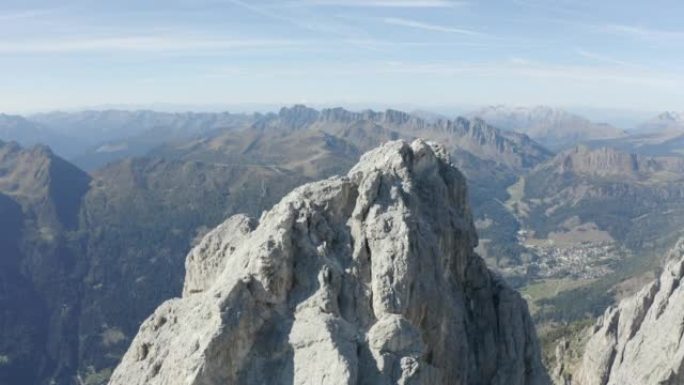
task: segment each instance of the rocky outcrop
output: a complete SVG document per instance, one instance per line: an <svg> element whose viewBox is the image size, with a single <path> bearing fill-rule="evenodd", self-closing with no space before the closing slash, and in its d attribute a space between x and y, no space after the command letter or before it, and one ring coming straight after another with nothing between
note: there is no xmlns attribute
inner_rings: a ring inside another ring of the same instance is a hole
<svg viewBox="0 0 684 385"><path fill-rule="evenodd" d="M256 224L254 219L241 214L231 217L206 235L202 240L199 245L192 249L186 260L186 276L183 291L184 296L204 291L215 281L216 275L223 271L229 257L254 229Z"/></svg>
<svg viewBox="0 0 684 385"><path fill-rule="evenodd" d="M410 144L394 141L364 155L346 177L336 177L297 188L261 217L256 227L245 217L233 217L207 236L189 255L184 297L165 302L145 322L112 377L110 385L159 384L497 384L501 385L546 384L548 379L542 367L534 327L522 298L487 269L482 259L472 251L477 241L468 204L464 177L448 161L445 151L419 140Z"/></svg>
<svg viewBox="0 0 684 385"><path fill-rule="evenodd" d="M680 285L684 272L684 240L681 240L670 253L668 264L659 278L645 287L634 296L623 301L616 307L609 308L598 321L586 346L581 366L574 377L573 385L640 385L649 384L672 385L684 383L684 344L681 339L684 332L684 288Z"/></svg>

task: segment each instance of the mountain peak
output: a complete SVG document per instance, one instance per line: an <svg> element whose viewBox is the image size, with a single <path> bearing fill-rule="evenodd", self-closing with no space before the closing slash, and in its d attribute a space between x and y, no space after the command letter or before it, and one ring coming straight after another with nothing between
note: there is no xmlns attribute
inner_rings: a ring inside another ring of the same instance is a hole
<svg viewBox="0 0 684 385"><path fill-rule="evenodd" d="M302 105L295 105L289 108L283 107L279 112L278 116L282 124L292 129L302 128L309 125L318 119L320 113L316 110Z"/></svg>
<svg viewBox="0 0 684 385"><path fill-rule="evenodd" d="M244 217L232 217L189 254L184 298L164 302L144 324L111 379L110 385L235 383L240 384L275 383L311 384L410 383L416 385L490 382L494 377L501 383L516 385L543 385L548 383L540 358L533 325L522 298L492 274L473 250L477 240L467 200L465 177L449 163L445 149L418 139L412 143L393 141L365 154L346 177L334 177L297 188L262 216L257 225Z"/></svg>

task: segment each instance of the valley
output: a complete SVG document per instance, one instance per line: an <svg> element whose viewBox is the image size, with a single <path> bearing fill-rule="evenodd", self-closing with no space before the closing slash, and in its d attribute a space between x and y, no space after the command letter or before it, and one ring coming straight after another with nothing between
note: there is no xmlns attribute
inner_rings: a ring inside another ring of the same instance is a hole
<svg viewBox="0 0 684 385"><path fill-rule="evenodd" d="M684 59L684 2L595 1L345 0L151 0L147 1L5 0L0 1L0 385L684 385Z"/></svg>
<svg viewBox="0 0 684 385"><path fill-rule="evenodd" d="M657 253L668 248L681 233L684 215L682 183L684 162L676 156L647 156L582 145L554 153L523 134L501 130L479 119L427 120L397 110L352 112L341 108L318 110L299 105L282 109L277 113L246 115L176 115L126 112L78 115L81 122L120 121L141 128L131 131L135 138L152 129L176 135L151 135L139 153L126 152L130 147L102 144L113 158L86 174L43 147L25 147L3 142L4 152L17 155L1 157L4 179L0 179L0 192L8 196L8 210L17 211L3 227L16 229L18 223L25 223L18 237L31 247L19 247L8 261L23 279L10 285L46 304L6 325L43 314L53 325L37 324L37 331L17 331L8 325L6 333L44 336L33 342L34 351L21 353L9 345L1 350L7 374L17 378L23 369L17 363L22 353L46 364L35 374L43 381L62 381L76 377L86 385L105 384L144 319L163 301L179 295L183 286L184 256L210 229L234 214L243 213L256 217L298 185L347 172L366 151L389 140L422 138L441 143L468 180L470 202L479 236L478 251L491 268L524 294L545 346L552 346L572 325L583 324L615 301L636 291L638 282L629 283L632 277L647 276L662 263ZM35 239L44 239L66 264L55 267L31 261ZM48 295L53 268L65 277L61 292ZM59 114L55 124L42 115L42 125L72 124L77 117ZM36 173L31 167L45 163L61 165ZM42 179L27 179L27 175L43 175ZM121 134L114 124L107 129ZM63 347L58 350L47 349L55 344ZM60 176L70 181L56 184Z"/></svg>

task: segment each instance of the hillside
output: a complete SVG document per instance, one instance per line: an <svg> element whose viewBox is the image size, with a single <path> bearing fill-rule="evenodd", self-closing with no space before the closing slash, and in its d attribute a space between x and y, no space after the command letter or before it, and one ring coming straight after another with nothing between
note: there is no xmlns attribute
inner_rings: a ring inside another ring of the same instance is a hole
<svg viewBox="0 0 684 385"><path fill-rule="evenodd" d="M499 266L509 275L543 278L548 286L559 285L568 287L555 295L540 299L536 306L542 308L537 317L555 320L581 319L588 314L596 314L617 299L621 290L632 291L628 278L637 279L659 265L659 256L681 236L684 223L684 159L676 157L647 157L606 148L592 149L585 146L579 146L556 155L549 161L538 166L509 190L514 193L506 204L519 222L521 230L518 234L518 243L524 248L520 255L522 264L510 264ZM581 295L585 300L580 302L572 300ZM572 285L564 283L567 278L573 281Z"/></svg>
<svg viewBox="0 0 684 385"><path fill-rule="evenodd" d="M90 179L86 174L55 155L47 147L37 146L25 150L15 143L0 143L0 255L0 303L0 326L0 354L2 358L0 365L0 384L67 382L78 367L78 336L77 332L80 302L80 288L79 275L85 265L79 250L80 231L80 212L84 196L88 190Z"/></svg>
<svg viewBox="0 0 684 385"><path fill-rule="evenodd" d="M559 154L551 160L538 167L525 177L524 202L527 206L525 215L537 235L542 236L561 229L560 225L572 217L578 216L581 223L594 222L599 229L607 231L611 237L634 249L662 247L666 242L659 241L677 229L678 218L683 208L680 201L684 195L684 158L672 157L647 157L605 148L596 149L581 146Z"/></svg>

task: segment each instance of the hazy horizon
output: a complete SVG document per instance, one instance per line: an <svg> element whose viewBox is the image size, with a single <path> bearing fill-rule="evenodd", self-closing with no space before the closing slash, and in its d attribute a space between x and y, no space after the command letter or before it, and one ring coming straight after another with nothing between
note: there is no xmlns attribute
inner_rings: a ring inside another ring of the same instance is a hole
<svg viewBox="0 0 684 385"><path fill-rule="evenodd" d="M427 0L317 0L261 1L221 0L95 3L84 1L9 0L0 6L0 70L2 74L0 112L20 113L104 105L281 105L412 106L442 113L445 106L517 105L548 105L571 109L646 111L682 110L684 91L681 51L684 41L684 31L678 18L684 5L670 0L653 4L611 1L599 2L558 0L552 3L534 0L515 0L511 2Z"/></svg>
<svg viewBox="0 0 684 385"><path fill-rule="evenodd" d="M0 114L15 115L27 117L44 114L57 113L76 113L88 111L105 111L110 110L133 111L150 111L164 113L218 113L227 112L233 114L276 113L282 108L292 107L299 104L316 109L336 108L340 107L352 111L374 110L381 111L392 109L410 113L426 113L451 119L472 113L482 108L491 107L524 108L545 107L558 109L581 116L597 123L607 123L628 130L635 129L640 124L666 111L604 108L596 108L588 106L520 105L486 104L476 105L430 106L406 104L362 103L328 103L324 104L314 103L263 104L257 103L215 104L142 103L144 104L109 104L78 106L63 108L38 108L21 111L0 111Z"/></svg>

